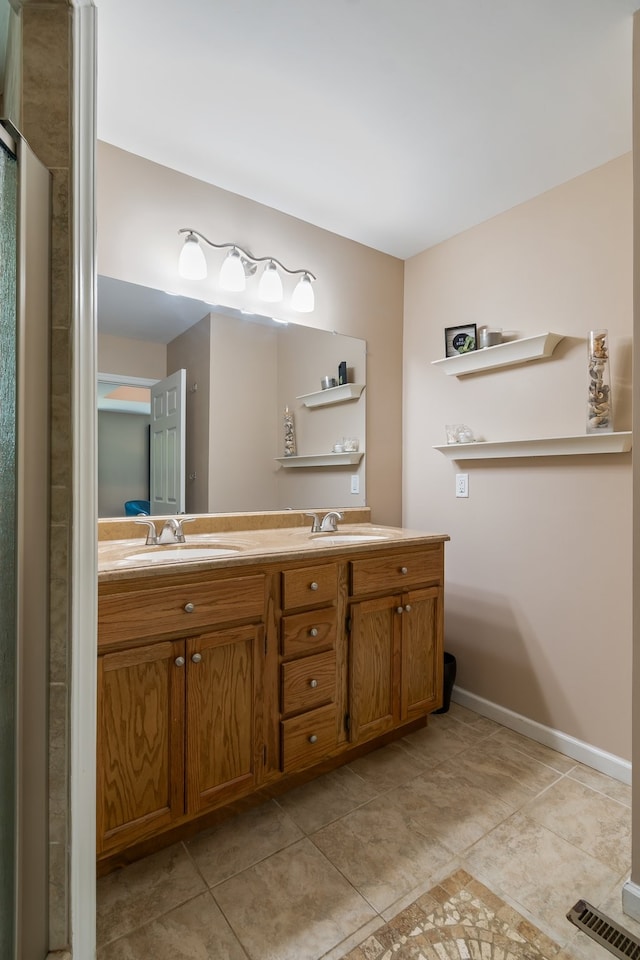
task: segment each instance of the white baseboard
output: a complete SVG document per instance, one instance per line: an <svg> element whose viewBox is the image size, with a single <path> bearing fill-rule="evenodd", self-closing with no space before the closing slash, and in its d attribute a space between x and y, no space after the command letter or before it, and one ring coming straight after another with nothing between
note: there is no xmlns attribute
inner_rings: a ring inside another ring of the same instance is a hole
<svg viewBox="0 0 640 960"><path fill-rule="evenodd" d="M631 763L623 759L561 732L553 729L458 687L454 686L451 697L453 701L559 752L594 769L626 784L631 784Z"/></svg>
<svg viewBox="0 0 640 960"><path fill-rule="evenodd" d="M622 904L623 912L634 920L640 922L640 886L629 880L623 885L622 892Z"/></svg>

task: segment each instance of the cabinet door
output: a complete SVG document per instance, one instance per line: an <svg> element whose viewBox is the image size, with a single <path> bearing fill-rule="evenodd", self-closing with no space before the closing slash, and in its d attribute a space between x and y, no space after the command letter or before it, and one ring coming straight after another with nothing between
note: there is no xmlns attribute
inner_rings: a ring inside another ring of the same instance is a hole
<svg viewBox="0 0 640 960"><path fill-rule="evenodd" d="M187 640L187 807L191 814L250 792L258 782L263 763L263 742L261 724L262 684L264 656L264 628L260 625L249 625L206 634Z"/></svg>
<svg viewBox="0 0 640 960"><path fill-rule="evenodd" d="M439 706L442 687L443 652L442 647L442 591L439 586L403 593L402 602L404 610L402 617L402 667L401 708L402 720L407 721L427 714Z"/></svg>
<svg viewBox="0 0 640 960"><path fill-rule="evenodd" d="M98 657L97 823L98 853L119 848L150 835L169 824L184 812L184 712L185 678L184 641L166 641Z"/></svg>
<svg viewBox="0 0 640 960"><path fill-rule="evenodd" d="M402 616L398 611L401 597L395 596L354 603L351 608L350 660L349 667L351 738L353 742L365 741L384 733L396 726L400 718L400 684L401 626Z"/></svg>

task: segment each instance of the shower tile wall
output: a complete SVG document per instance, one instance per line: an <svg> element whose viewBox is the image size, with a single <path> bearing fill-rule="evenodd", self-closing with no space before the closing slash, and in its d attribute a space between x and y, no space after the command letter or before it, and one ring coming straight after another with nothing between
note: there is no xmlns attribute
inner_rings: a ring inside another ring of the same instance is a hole
<svg viewBox="0 0 640 960"><path fill-rule="evenodd" d="M5 111L28 141L36 156L50 169L52 180L51 346L50 392L51 412L50 435L51 464L50 585L50 733L49 748L50 810L50 854L49 877L50 901L50 950L61 949L68 945L69 924L68 919L69 748L70 626L71 583L70 558L70 526L72 495L72 449L70 387L72 375L71 332L71 294L72 215L70 189L71 179L72 31L75 9L65 0L21 0L20 22L15 25L14 42L21 46L21 55L8 61L21 64L21 75L11 77L12 103L5 103Z"/></svg>

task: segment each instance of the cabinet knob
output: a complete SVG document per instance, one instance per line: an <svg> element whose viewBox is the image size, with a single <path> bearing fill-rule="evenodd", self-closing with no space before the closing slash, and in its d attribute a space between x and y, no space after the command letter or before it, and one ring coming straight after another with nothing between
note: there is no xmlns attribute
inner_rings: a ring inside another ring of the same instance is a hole
<svg viewBox="0 0 640 960"><path fill-rule="evenodd" d="M314 638L318 636L318 629L314 627L312 627L309 631L309 636L313 637Z"/></svg>
<svg viewBox="0 0 640 960"><path fill-rule="evenodd" d="M308 742L311 744L315 744L317 741L317 735L313 734L308 737Z"/></svg>
<svg viewBox="0 0 640 960"><path fill-rule="evenodd" d="M404 609L407 613L411 611L411 606L410 604L406 604Z"/></svg>
<svg viewBox="0 0 640 960"><path fill-rule="evenodd" d="M174 662L177 667L181 667L184 666L185 662L185 658L181 656L178 656L175 660Z"/></svg>
<svg viewBox="0 0 640 960"><path fill-rule="evenodd" d="M314 581L310 583L310 589L313 591L317 591L319 587L318 583Z"/></svg>
<svg viewBox="0 0 640 960"><path fill-rule="evenodd" d="M195 608L195 604L191 602L187 602L184 606L184 608L183 608L185 612L190 613L194 612Z"/></svg>
<svg viewBox="0 0 640 960"><path fill-rule="evenodd" d="M314 689L318 687L318 681L315 679L311 679L309 682L309 686Z"/></svg>
<svg viewBox="0 0 640 960"><path fill-rule="evenodd" d="M400 568L400 572L402 575L406 575L408 572L408 568L404 566Z"/></svg>
<svg viewBox="0 0 640 960"><path fill-rule="evenodd" d="M402 606L398 606L396 609L396 611L398 614L402 614L404 612L404 608Z"/></svg>
<svg viewBox="0 0 640 960"><path fill-rule="evenodd" d="M192 662L194 663L198 663L202 661L202 655L199 653L194 653L191 657Z"/></svg>

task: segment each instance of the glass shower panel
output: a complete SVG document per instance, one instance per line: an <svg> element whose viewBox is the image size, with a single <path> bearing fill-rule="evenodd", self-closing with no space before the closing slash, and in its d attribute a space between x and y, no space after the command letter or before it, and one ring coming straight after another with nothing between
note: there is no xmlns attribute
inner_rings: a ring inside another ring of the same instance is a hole
<svg viewBox="0 0 640 960"><path fill-rule="evenodd" d="M16 669L17 665L16 568L16 375L17 352L16 331L16 270L17 160L0 141L0 609L2 613L0 620L0 958L14 957L15 932L16 766Z"/></svg>

